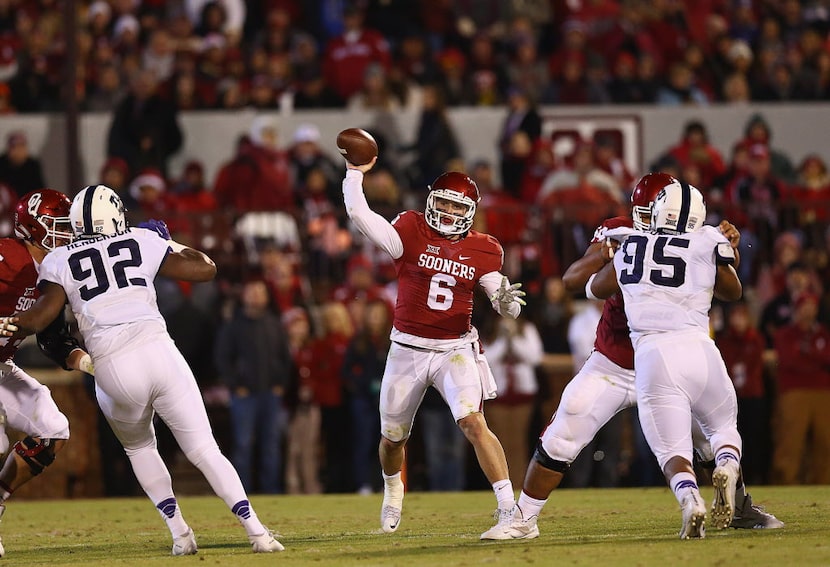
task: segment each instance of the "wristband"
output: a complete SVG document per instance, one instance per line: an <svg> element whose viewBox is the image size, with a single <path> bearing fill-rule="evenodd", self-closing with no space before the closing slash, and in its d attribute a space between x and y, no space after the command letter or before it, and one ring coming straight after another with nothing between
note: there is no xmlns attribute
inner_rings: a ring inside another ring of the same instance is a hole
<svg viewBox="0 0 830 567"><path fill-rule="evenodd" d="M595 295L591 290L591 285L598 273L593 273L589 278L586 284L585 289L585 294L588 299L597 300L601 299Z"/></svg>
<svg viewBox="0 0 830 567"><path fill-rule="evenodd" d="M94 367L93 363L89 354L87 353L82 356L78 363L79 369L87 374L94 375Z"/></svg>

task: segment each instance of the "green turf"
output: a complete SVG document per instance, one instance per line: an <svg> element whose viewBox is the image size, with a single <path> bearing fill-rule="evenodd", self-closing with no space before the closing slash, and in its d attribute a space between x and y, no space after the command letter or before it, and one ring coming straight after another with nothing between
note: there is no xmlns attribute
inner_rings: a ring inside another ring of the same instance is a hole
<svg viewBox="0 0 830 567"><path fill-rule="evenodd" d="M479 535L493 523L490 515L495 504L493 493L408 493L401 526L395 535L377 534L381 497L350 495L253 497L252 501L264 523L280 533L286 552L270 555L252 555L242 529L217 497L183 497L179 502L198 539L199 552L197 556L172 558L170 554L171 541L166 527L148 500L140 498L35 502L10 501L0 528L6 552L2 565L278 565L397 566L553 565L676 566L684 565L763 566L830 565L830 486L816 487L756 487L753 497L788 524L781 530L708 530L705 540L679 541L680 512L674 499L666 488L602 490L559 490L552 496L540 520L541 537L532 541L480 542ZM708 499L711 488L704 489Z"/></svg>

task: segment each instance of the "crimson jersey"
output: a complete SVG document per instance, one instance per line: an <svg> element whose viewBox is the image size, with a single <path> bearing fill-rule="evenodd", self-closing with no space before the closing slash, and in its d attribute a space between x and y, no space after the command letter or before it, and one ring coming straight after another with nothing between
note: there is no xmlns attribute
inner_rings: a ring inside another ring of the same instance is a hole
<svg viewBox="0 0 830 567"><path fill-rule="evenodd" d="M392 223L403 243L404 253L394 262L398 278L398 290L394 316L394 327L404 333L431 339L457 339L470 331L474 288L481 276L501 269L503 261L503 250L498 241L491 236L471 230L463 239L453 241L437 233L426 222L423 213L414 211L404 211Z"/></svg>
<svg viewBox="0 0 830 567"><path fill-rule="evenodd" d="M25 310L32 306L39 294L36 285L38 275L36 266L29 252L24 244L16 239L4 238L0 240L0 312L8 315L16 312ZM23 339L17 339L12 341L7 337L1 337L0 342L0 362L12 359Z"/></svg>
<svg viewBox="0 0 830 567"><path fill-rule="evenodd" d="M634 369L634 352L629 333L628 321L625 312L622 293L618 292L605 301L601 317L596 330L595 349L619 366L626 369ZM601 234L603 230L621 227L633 228L633 220L629 217L620 216L609 219L603 222L597 230L597 235ZM596 242L600 239L595 236L592 242Z"/></svg>

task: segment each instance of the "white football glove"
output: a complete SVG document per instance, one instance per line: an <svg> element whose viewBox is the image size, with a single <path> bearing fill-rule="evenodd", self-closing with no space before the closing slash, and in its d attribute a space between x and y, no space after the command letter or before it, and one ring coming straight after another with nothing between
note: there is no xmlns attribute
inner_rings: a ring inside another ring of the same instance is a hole
<svg viewBox="0 0 830 567"><path fill-rule="evenodd" d="M508 280L507 276L503 276L499 289L491 295L490 299L493 306L500 313L506 313L509 306L515 302L523 306L527 304L522 298L527 294L520 290L522 283L514 283L508 286Z"/></svg>

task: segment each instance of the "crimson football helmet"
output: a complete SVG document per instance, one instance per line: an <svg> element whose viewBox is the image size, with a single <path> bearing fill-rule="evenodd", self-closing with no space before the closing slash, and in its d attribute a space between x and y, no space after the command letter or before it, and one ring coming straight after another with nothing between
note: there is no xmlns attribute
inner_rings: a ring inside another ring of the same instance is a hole
<svg viewBox="0 0 830 567"><path fill-rule="evenodd" d="M51 251L56 247L70 243L73 239L69 216L71 202L67 195L58 191L50 189L40 189L28 193L18 200L14 215L14 234L19 238Z"/></svg>
<svg viewBox="0 0 830 567"><path fill-rule="evenodd" d="M477 204L480 200L480 194L476 183L468 176L459 172L448 172L439 176L429 187L425 212L425 218L429 226L443 235L456 235L468 232L472 226ZM436 199L445 199L465 206L466 210L461 214L454 214L440 211L436 206Z"/></svg>
<svg viewBox="0 0 830 567"><path fill-rule="evenodd" d="M650 229L650 224L652 205L658 194L663 188L679 182L673 177L665 173L656 172L644 175L638 182L633 190L631 195L632 209L632 217L634 228L642 231L646 231Z"/></svg>

